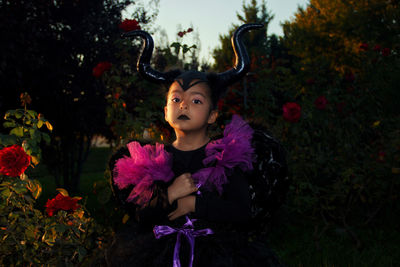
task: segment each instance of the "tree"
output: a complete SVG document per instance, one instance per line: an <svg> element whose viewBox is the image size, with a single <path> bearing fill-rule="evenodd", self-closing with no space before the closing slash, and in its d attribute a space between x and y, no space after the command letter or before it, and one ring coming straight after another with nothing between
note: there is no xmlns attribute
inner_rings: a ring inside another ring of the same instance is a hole
<svg viewBox="0 0 400 267"><path fill-rule="evenodd" d="M290 81L287 77L290 72L290 58L278 37L275 35L267 36L269 22L273 19L273 15L268 12L265 1L258 5L257 1L253 0L247 5L243 3L243 14L237 14L239 20L244 23L260 23L265 25L264 29L253 31L245 35L245 43L251 62L251 69L243 81L232 86L227 95L220 103L223 113L239 113L246 117L270 123L274 122L277 115L281 113L279 109L281 107L285 91L285 85ZM215 70L221 72L232 67L234 58L233 52L230 39L237 26L233 25L228 35L220 36L221 47L214 50L215 65L213 66ZM221 118L225 119L223 115Z"/></svg>
<svg viewBox="0 0 400 267"><path fill-rule="evenodd" d="M259 6L256 0L252 0L247 6L244 2L242 6L243 10L243 15L237 14L238 19L244 24L247 23L259 23L264 24L264 28L261 30L253 31L246 35L245 43L251 59L255 55L263 55L267 54L267 34L269 22L273 19L273 15L269 14L264 0ZM215 62L213 69L220 71L224 71L233 65L234 56L231 43L231 37L233 33L240 25L233 24L227 35L220 35L221 47L214 49L213 54Z"/></svg>
<svg viewBox="0 0 400 267"><path fill-rule="evenodd" d="M45 161L55 175L57 185L61 184L61 177L66 188L72 192L77 190L83 163L88 154L91 138L96 133L108 133L107 127L104 122L106 102L104 86L93 75L93 69L99 62L108 61L113 63L116 59L114 55L115 48L114 41L120 38L121 11L133 2L128 0L110 1L1 1L0 6L1 22L0 31L5 41L0 44L0 81L3 86L1 113L17 104L18 95L25 90L33 97L32 106L45 114L54 126L52 145L44 154L49 156ZM149 16L140 9L136 14L140 22L149 20Z"/></svg>
<svg viewBox="0 0 400 267"><path fill-rule="evenodd" d="M324 223L323 228L316 228L317 237L330 226L337 225L344 228L359 246L360 241L352 229L354 226L367 225L377 220L384 210L395 207L394 202L397 197L392 194L400 188L396 176L397 170L390 166L397 166L399 161L398 138L400 119L395 99L400 99L397 85L400 81L400 60L398 55L400 30L398 18L400 14L398 2L381 0L340 1L312 0L304 10L300 8L296 14L295 19L284 24L284 43L290 55L294 56L292 81L294 85L286 88L291 101L301 106L301 118L297 124L282 124L285 141L291 152L290 162L294 184L293 206L302 214L314 219L319 217Z"/></svg>

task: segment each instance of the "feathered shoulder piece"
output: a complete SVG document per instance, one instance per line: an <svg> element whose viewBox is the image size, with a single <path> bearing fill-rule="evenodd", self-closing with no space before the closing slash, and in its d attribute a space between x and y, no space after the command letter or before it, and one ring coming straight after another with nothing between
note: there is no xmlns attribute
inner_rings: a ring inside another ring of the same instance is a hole
<svg viewBox="0 0 400 267"><path fill-rule="evenodd" d="M171 168L172 162L172 155L166 151L163 144L156 143L154 146L149 144L142 146L138 141L134 141L127 144L129 156L125 155L117 160L113 169L113 183L121 190L133 186L133 188L125 201L133 203L142 206L150 201L153 191L153 186L155 181L169 182L174 176Z"/></svg>
<svg viewBox="0 0 400 267"><path fill-rule="evenodd" d="M206 147L206 157L203 161L204 166L208 166L191 175L197 183L199 187L203 188L209 191L216 189L221 195L222 193L224 184L228 183L226 172L236 167L240 168L243 171L248 171L253 169L252 163L255 159L254 149L251 144L253 130L240 116L234 115L231 122L225 128L223 137L209 143Z"/></svg>
<svg viewBox="0 0 400 267"><path fill-rule="evenodd" d="M284 201L289 184L285 155L285 151L278 141L271 136L264 128L254 124L250 125L239 116L234 115L230 124L226 126L222 138L210 142L205 149L206 156L203 161L204 168L191 175L201 190L223 192L223 185L229 182L228 178L232 169L238 168L245 172L251 171L245 176L248 178L253 217L262 219L270 216ZM118 196L124 204L132 203L142 206L150 201L153 193L155 181L169 182L174 176L172 169L172 154L168 153L162 144L149 145L151 144L142 145L136 141L132 141L126 146L121 153L111 159L115 164L111 166L113 177L113 186L119 191Z"/></svg>

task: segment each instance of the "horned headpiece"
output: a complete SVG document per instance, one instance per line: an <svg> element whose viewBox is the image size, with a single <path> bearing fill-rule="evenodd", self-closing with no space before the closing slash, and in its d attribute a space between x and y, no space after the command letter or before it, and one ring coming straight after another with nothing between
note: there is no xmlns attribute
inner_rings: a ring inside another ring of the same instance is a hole
<svg viewBox="0 0 400 267"><path fill-rule="evenodd" d="M154 47L154 41L150 34L145 31L137 30L123 34L123 37L132 37L139 36L143 38L144 42L142 53L137 62L137 70L144 78L150 81L162 83L170 83L178 79L183 81L180 86L185 90L192 86L189 82L196 79L202 82L207 82L210 86L212 90L222 90L228 86L241 79L249 71L250 65L250 60L242 40L244 33L252 29L258 29L263 27L263 24L245 24L239 27L234 33L231 39L232 45L235 55L236 61L234 67L222 73L206 73L195 71L165 73L155 70L151 67L150 62Z"/></svg>

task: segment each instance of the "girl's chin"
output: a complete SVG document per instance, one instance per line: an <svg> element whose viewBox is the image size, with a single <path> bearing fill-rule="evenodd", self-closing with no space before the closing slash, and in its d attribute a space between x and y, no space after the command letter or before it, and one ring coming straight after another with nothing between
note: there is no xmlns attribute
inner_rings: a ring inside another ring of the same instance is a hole
<svg viewBox="0 0 400 267"><path fill-rule="evenodd" d="M182 123L183 124L176 124L171 127L173 127L175 131L179 131L187 133L199 132L203 132L207 127L203 127L191 125Z"/></svg>

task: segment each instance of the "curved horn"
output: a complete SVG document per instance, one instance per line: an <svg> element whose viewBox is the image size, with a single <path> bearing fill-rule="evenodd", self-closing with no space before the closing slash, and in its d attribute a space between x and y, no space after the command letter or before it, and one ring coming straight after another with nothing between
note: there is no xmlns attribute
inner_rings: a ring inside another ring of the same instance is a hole
<svg viewBox="0 0 400 267"><path fill-rule="evenodd" d="M151 68L150 63L154 47L154 43L153 39L149 33L145 31L139 30L135 30L122 34L122 37L130 37L141 36L144 41L143 50L138 60L137 65L137 69L140 74L146 79L153 82L168 82L168 79L166 75Z"/></svg>
<svg viewBox="0 0 400 267"><path fill-rule="evenodd" d="M250 61L245 47L243 43L242 38L243 34L252 29L259 29L265 26L262 24L252 23L250 24L245 24L239 27L234 33L231 39L233 49L235 54L236 60L234 67L231 69L222 73L219 73L218 76L219 80L224 87L235 82L242 78L249 70L250 66Z"/></svg>

